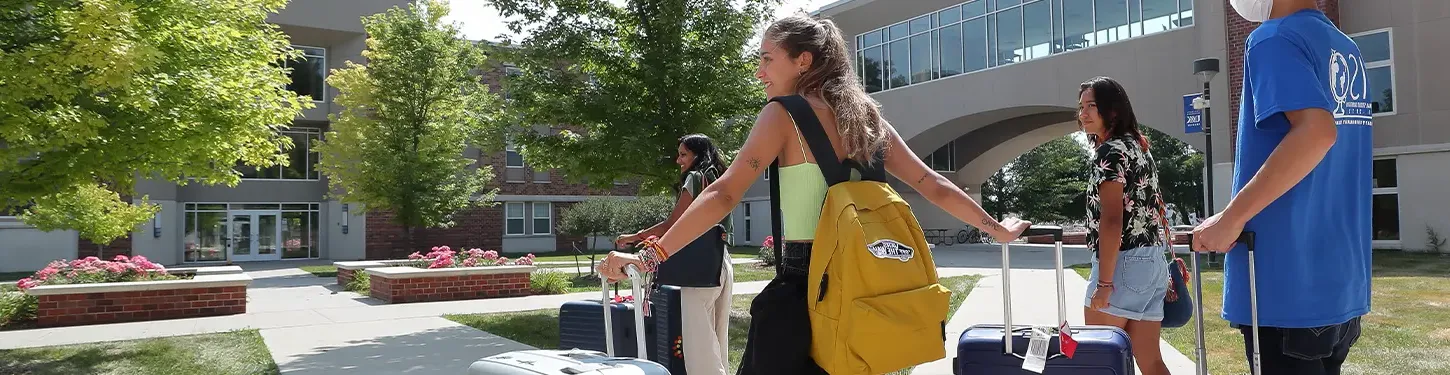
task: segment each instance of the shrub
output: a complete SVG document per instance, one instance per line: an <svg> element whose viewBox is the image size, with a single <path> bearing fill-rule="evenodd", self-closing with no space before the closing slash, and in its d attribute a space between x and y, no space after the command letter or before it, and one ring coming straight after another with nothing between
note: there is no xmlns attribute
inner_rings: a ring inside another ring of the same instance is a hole
<svg viewBox="0 0 1450 375"><path fill-rule="evenodd" d="M33 321L36 317L36 310L38 306L38 301L36 297L28 295L22 292L0 291L0 327L6 326L22 322Z"/></svg>
<svg viewBox="0 0 1450 375"><path fill-rule="evenodd" d="M103 261L93 256L68 262L64 260L53 261L45 268L36 272L33 276L21 280L15 285L23 290L42 285L54 285L100 283L136 281L169 280L180 279L180 277L168 274L163 266L151 262L143 256L128 257L124 255L119 255L112 261Z"/></svg>
<svg viewBox="0 0 1450 375"><path fill-rule="evenodd" d="M408 257L413 261L410 265L414 267L431 269L442 268L477 267L504 265L532 265L535 257L532 253L512 261L506 257L500 256L497 251L491 250L486 251L475 248L460 253L452 250L447 246L435 247L426 255L415 252Z"/></svg>
<svg viewBox="0 0 1450 375"><path fill-rule="evenodd" d="M350 281L344 286L346 290L365 295L370 294L370 284L369 275L365 272L355 272L352 280Z"/></svg>
<svg viewBox="0 0 1450 375"><path fill-rule="evenodd" d="M561 294L566 293L571 284L570 276L566 273L552 270L545 270L531 274L530 279L530 286L532 291L536 294Z"/></svg>

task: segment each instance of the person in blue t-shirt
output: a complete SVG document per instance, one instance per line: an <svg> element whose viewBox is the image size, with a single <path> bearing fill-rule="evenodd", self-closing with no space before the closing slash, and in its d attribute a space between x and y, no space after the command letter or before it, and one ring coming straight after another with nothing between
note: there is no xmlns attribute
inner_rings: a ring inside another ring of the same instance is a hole
<svg viewBox="0 0 1450 375"><path fill-rule="evenodd" d="M1247 20L1262 23L1246 40L1242 101L1235 158L1234 195L1224 211L1210 217L1194 229L1194 251L1227 251L1223 318L1242 329L1251 366L1249 261L1243 244L1234 244L1242 231L1254 231L1262 374L1336 374L1360 334L1360 317L1369 312L1371 275L1372 119L1370 88L1359 48L1320 11L1313 0L1231 0L1232 7Z"/></svg>

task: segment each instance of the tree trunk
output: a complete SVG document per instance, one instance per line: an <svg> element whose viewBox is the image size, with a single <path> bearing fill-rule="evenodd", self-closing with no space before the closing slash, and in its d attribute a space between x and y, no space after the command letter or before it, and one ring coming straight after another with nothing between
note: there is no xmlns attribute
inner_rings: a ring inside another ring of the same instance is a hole
<svg viewBox="0 0 1450 375"><path fill-rule="evenodd" d="M400 227L403 232L404 242L406 247L404 250L404 256L412 253L405 250L412 250L417 251L416 240L413 226L408 225L404 225Z"/></svg>

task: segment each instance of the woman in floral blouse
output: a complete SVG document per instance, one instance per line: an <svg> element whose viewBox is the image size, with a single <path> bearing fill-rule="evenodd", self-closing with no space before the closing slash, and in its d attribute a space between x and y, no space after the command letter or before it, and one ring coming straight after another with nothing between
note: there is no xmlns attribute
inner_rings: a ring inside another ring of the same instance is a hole
<svg viewBox="0 0 1450 375"><path fill-rule="evenodd" d="M1087 200L1089 250L1095 252L1085 302L1086 323L1090 325L1109 325L1124 328L1131 340L1135 359L1145 375L1169 375L1159 350L1160 328L1164 313L1164 301L1169 285L1163 228L1160 224L1158 180L1155 163L1149 151L1149 144L1140 131L1126 91L1117 81L1099 76L1080 85L1078 121L1093 145Z"/></svg>

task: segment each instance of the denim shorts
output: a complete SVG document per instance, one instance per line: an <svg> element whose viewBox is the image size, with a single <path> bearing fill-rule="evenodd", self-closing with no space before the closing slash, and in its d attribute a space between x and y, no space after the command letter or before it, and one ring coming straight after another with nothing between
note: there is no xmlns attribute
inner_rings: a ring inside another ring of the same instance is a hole
<svg viewBox="0 0 1450 375"><path fill-rule="evenodd" d="M1165 255L1166 249L1161 246L1147 246L1120 252L1112 280L1114 287L1109 298L1109 306L1101 311L1111 315L1137 321L1162 321L1164 314L1164 301L1169 285L1168 262ZM1094 256L1084 303L1084 307L1090 307L1100 272L1098 259Z"/></svg>

